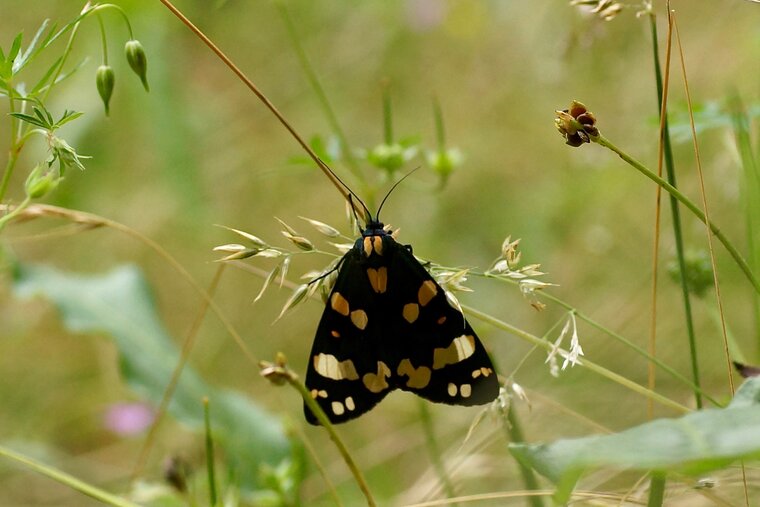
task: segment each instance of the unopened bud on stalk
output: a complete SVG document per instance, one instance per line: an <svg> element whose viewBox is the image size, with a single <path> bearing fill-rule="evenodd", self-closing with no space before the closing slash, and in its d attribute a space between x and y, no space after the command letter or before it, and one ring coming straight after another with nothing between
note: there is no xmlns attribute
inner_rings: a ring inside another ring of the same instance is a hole
<svg viewBox="0 0 760 507"><path fill-rule="evenodd" d="M127 42L125 46L125 51L128 63L134 72L139 76L146 91L149 91L149 87L147 79L147 58L144 49L139 41L132 39Z"/></svg>
<svg viewBox="0 0 760 507"><path fill-rule="evenodd" d="M98 92L103 102L106 116L109 116L109 104L115 84L115 77L113 69L107 65L102 65L97 69L96 78L96 84Z"/></svg>

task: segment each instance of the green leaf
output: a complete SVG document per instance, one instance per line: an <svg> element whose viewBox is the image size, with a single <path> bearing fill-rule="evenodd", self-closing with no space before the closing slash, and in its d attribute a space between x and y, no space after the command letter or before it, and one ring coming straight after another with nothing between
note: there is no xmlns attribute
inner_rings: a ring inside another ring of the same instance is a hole
<svg viewBox="0 0 760 507"><path fill-rule="evenodd" d="M616 434L563 440L547 444L510 444L510 451L522 463L531 467L557 484L556 501L566 502L575 484L585 470L596 468L609 467L667 472L673 471L686 474L699 474L726 466L740 459L760 458L760 376L747 380L737 392L731 404L727 408L696 411L677 419L658 419Z"/></svg>
<svg viewBox="0 0 760 507"><path fill-rule="evenodd" d="M7 60L11 62L15 60L20 50L23 36L23 32L19 32L14 39L7 57Z"/></svg>
<svg viewBox="0 0 760 507"><path fill-rule="evenodd" d="M124 266L102 275L89 276L67 273L44 265L21 265L15 269L14 291L17 296L25 298L40 295L50 300L58 309L67 328L72 332L89 333L106 333L112 337L119 351L121 372L128 385L140 396L158 405L179 357L175 342L168 334L157 314L151 290L137 267ZM294 464L299 471L293 479L297 483L301 481L302 453L287 437L283 425L276 418L238 392L218 388L206 383L192 368L186 365L169 407L169 413L179 421L200 432L203 428L203 397L207 395L211 403L214 435L242 488L250 493L261 488L262 471L288 463Z"/></svg>
<svg viewBox="0 0 760 507"><path fill-rule="evenodd" d="M37 117L22 113L18 113L14 112L9 115L23 121L27 122L33 125L40 127L44 129L48 129L48 125L44 123L40 122L40 121Z"/></svg>
<svg viewBox="0 0 760 507"><path fill-rule="evenodd" d="M13 65L13 73L15 74L19 72L30 60L36 54L35 49L36 48L40 38L47 27L49 23L49 19L45 19L33 38L31 42L20 58L15 61Z"/></svg>

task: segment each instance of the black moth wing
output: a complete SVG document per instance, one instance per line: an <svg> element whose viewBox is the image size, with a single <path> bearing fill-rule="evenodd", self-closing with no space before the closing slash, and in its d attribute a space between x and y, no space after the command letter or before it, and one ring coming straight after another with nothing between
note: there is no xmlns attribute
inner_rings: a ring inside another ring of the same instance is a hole
<svg viewBox="0 0 760 507"><path fill-rule="evenodd" d="M444 291L411 253L411 249L398 243L382 229L368 229L341 261L336 281L318 326L307 369L306 387L333 423L345 422L370 410L392 390L400 388L435 402L462 405L478 405L492 401L498 394L498 381L491 362L482 344L460 311L450 305ZM319 424L309 408L304 406L307 422Z"/></svg>
<svg viewBox="0 0 760 507"><path fill-rule="evenodd" d="M485 404L495 399L499 391L499 383L490 359L482 343L459 309L451 305L444 290L411 253L411 249L395 242L392 238L388 237L393 246L394 254L391 258L389 271L388 296L392 326L393 345L390 349L398 388L412 392L433 402L467 406Z"/></svg>
<svg viewBox="0 0 760 507"><path fill-rule="evenodd" d="M366 273L367 260L361 250L355 247L345 254L338 267L338 275L319 323L309 359L305 383L312 396L320 405L332 423L340 423L355 418L371 409L392 390L383 371L378 372L378 361L384 358L381 326L382 304L373 290ZM308 407L304 404L304 414L310 424L319 424L316 418ZM368 383L376 392L369 390L365 384L365 375ZM385 377L385 387L381 379Z"/></svg>

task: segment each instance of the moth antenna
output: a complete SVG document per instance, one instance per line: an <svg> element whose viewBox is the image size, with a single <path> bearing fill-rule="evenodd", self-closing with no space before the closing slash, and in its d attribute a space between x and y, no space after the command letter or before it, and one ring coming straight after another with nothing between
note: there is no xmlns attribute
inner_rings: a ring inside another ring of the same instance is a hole
<svg viewBox="0 0 760 507"><path fill-rule="evenodd" d="M379 216L384 204L388 198L398 185L415 172L421 167L419 166L410 171L395 183L393 185L387 193L383 199L378 209L376 216L376 221L380 222L379 221Z"/></svg>
<svg viewBox="0 0 760 507"><path fill-rule="evenodd" d="M357 223L359 223L358 217L355 208L353 204L352 197L356 199L363 209L366 217L369 217L369 220L371 220L372 216L363 200L329 167L321 158L317 157L321 166L325 168L344 188L348 193L348 200L354 212L354 214L357 219Z"/></svg>
<svg viewBox="0 0 760 507"><path fill-rule="evenodd" d="M348 201L355 218L356 224L359 230L359 234L361 235L363 231L362 230L359 219L356 209L353 205L353 196L351 192L348 196ZM362 202L362 204L366 211L366 205L365 207Z"/></svg>

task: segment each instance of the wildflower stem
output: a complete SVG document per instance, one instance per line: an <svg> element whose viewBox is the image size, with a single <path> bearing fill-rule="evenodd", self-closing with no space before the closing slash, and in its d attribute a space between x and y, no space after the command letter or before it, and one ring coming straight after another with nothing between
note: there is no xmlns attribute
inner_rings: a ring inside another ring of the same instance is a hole
<svg viewBox="0 0 760 507"><path fill-rule="evenodd" d="M16 206L7 214L1 217L0 218L0 231L12 220L21 213L28 207L31 202L31 198L27 195L24 200Z"/></svg>
<svg viewBox="0 0 760 507"><path fill-rule="evenodd" d="M505 431L510 442L515 443L521 443L525 441L520 423L513 405L511 404L507 412L507 419L503 424ZM540 488L535 474L532 469L524 464L519 460L515 460L517 463L526 489L532 491L538 491ZM532 507L544 507L543 499L539 496L527 496L526 501Z"/></svg>
<svg viewBox="0 0 760 507"><path fill-rule="evenodd" d="M318 156L283 115L263 93L223 51L218 47L169 0L158 0L189 29L230 69L276 118L314 162L317 166L336 188L346 201L350 202L352 207L362 216L364 211L356 200L349 198L349 192L326 164Z"/></svg>
<svg viewBox="0 0 760 507"><path fill-rule="evenodd" d="M139 507L138 505L86 483L78 478L2 446L0 446L0 456L16 462L59 483L69 487L105 504L120 507Z"/></svg>
<svg viewBox="0 0 760 507"><path fill-rule="evenodd" d="M213 507L217 505L217 493L215 469L214 445L210 417L209 399L205 397L203 399L205 437L206 457L206 461L208 477L209 501L209 505Z"/></svg>
<svg viewBox="0 0 760 507"><path fill-rule="evenodd" d="M659 162L662 163L664 154L664 159L668 183L676 188L676 180L667 113L667 95L664 91L667 87L670 65L672 23L668 22L668 41L666 53L665 83L662 76L658 45L656 19L654 12L650 11L649 16L651 29L655 78L659 110L661 131ZM700 387L700 379L697 355L697 351L690 296L685 274L686 270L684 255L683 238L679 206L675 196L670 194L670 204L677 261L680 275L679 276L685 314L687 334L689 345L692 374L695 386ZM694 391L696 407L702 408L702 399L699 388Z"/></svg>
<svg viewBox="0 0 760 507"><path fill-rule="evenodd" d="M656 472L651 474L649 496L647 506L650 507L658 507L662 506L663 502L666 481L665 478L665 474L660 472Z"/></svg>
<svg viewBox="0 0 760 507"><path fill-rule="evenodd" d="M636 352L690 388L698 390L704 398L717 406L723 405L706 393L698 386L665 363L653 356L648 352L620 334L606 327L563 300L547 292L541 291L541 297L547 299L572 312L581 320L585 322L594 328L608 335ZM494 277L490 274L485 277L494 278L505 283L518 284L516 281L500 277ZM471 274L478 275L476 271L470 271Z"/></svg>
<svg viewBox="0 0 760 507"><path fill-rule="evenodd" d="M375 507L376 505L368 486L359 467L357 466L348 450L330 422L327 416L305 386L298 378L296 374L285 368L285 373L284 377L290 385L296 389L303 398L305 403L315 416L319 422L325 429L349 468L366 499L368 506Z"/></svg>
<svg viewBox="0 0 760 507"><path fill-rule="evenodd" d="M420 398L418 402L422 427L425 437L426 444L432 464L446 494L447 498L452 498L456 496L453 484L441 458L441 453L436 440L432 420L428 406L428 402Z"/></svg>
<svg viewBox="0 0 760 507"><path fill-rule="evenodd" d="M686 196L676 188L642 164L621 150L605 137L601 135L592 138L593 141L615 152L619 157L650 179L659 185L673 196L695 215L698 219L708 226L717 239L721 242L743 272L756 291L760 294L760 282L753 274L746 261L725 235L713 222L706 219L703 211L693 202Z"/></svg>
<svg viewBox="0 0 760 507"><path fill-rule="evenodd" d="M278 8L285 24L289 36L301 65L313 89L329 123L340 144L341 153L345 158L349 169L359 181L364 181L359 166L349 144L346 136L311 64L301 43L300 38L291 18L285 2L275 2Z"/></svg>
<svg viewBox="0 0 760 507"><path fill-rule="evenodd" d="M595 363L584 357L580 362L583 367L643 396L650 398L657 402L680 412L690 412L689 408L662 395L638 384L614 372ZM462 305L463 310L468 314L477 319L490 324L495 327L518 337L528 342L550 351L553 347L552 343L524 331L490 315L468 306Z"/></svg>

